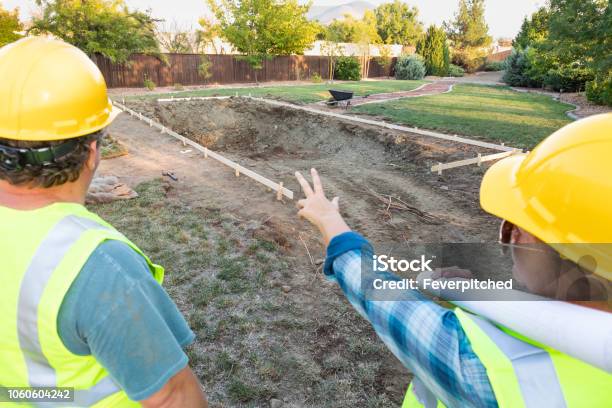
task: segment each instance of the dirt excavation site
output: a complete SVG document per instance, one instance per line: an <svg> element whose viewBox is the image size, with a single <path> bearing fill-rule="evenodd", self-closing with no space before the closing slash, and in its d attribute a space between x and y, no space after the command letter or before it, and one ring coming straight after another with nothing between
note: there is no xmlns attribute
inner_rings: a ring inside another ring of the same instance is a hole
<svg viewBox="0 0 612 408"><path fill-rule="evenodd" d="M276 193L210 158L193 148L124 113L112 125L109 133L127 147L129 154L101 162L101 175L113 175L139 193L136 199L96 205L94 209L137 243L153 260L167 267L165 286L195 331L197 339L188 349L192 367L202 381L213 407L399 407L411 376L378 339L368 323L354 311L336 284L325 279L321 273L324 249L316 231L305 221L297 219L295 202L304 195L293 175L296 170L306 175L312 166L318 169L329 198L339 195L341 211L350 226L368 238L378 250L413 242L495 242L498 222L478 208L478 187L487 164L466 166L445 171L440 175L429 170L432 165L498 152L482 148L348 121L243 98L179 101L131 100L125 105L259 174L283 185L295 193L294 200L277 201Z"/></svg>

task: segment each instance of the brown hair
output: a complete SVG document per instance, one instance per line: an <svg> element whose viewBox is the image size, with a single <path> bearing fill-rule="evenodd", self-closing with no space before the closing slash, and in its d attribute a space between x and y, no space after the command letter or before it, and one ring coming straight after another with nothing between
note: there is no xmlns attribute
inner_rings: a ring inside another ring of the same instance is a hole
<svg viewBox="0 0 612 408"><path fill-rule="evenodd" d="M50 163L40 164L28 164L24 166L18 166L15 168L7 168L0 165L0 179L8 181L11 185L24 186L31 188L41 187L46 188L62 185L68 182L74 182L79 178L84 164L89 156L90 147L90 143L95 140L99 141L103 135L103 130L94 133L76 138L73 150ZM66 143L69 139L39 142L21 141L0 138L0 145L15 148L28 148L37 149L56 146Z"/></svg>

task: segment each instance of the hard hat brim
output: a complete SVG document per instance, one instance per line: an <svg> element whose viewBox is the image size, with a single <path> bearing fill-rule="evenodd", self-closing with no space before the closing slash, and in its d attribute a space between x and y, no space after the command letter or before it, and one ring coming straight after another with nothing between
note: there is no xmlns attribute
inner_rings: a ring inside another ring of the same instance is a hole
<svg viewBox="0 0 612 408"><path fill-rule="evenodd" d="M117 117L118 115L122 113L122 111L118 108L114 106L113 105L111 113L109 116L109 120L107 125L106 126L110 125Z"/></svg>

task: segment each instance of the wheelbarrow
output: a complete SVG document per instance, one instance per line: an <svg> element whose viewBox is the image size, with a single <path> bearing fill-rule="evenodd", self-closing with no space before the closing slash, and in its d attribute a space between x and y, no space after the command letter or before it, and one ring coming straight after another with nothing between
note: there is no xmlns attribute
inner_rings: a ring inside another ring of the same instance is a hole
<svg viewBox="0 0 612 408"><path fill-rule="evenodd" d="M338 106L343 105L347 110L350 105L350 100L354 97L354 92L343 91L339 90L331 90L331 89L327 91L330 93L331 97L326 103L327 105L332 106Z"/></svg>

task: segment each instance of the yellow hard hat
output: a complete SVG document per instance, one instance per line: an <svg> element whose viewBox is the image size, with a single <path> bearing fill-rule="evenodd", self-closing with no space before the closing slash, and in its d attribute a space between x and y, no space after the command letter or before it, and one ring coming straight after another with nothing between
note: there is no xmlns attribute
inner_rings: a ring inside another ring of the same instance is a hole
<svg viewBox="0 0 612 408"><path fill-rule="evenodd" d="M49 141L72 138L87 135L103 128L110 124L112 107L103 76L95 64L79 49L62 41L40 37L28 37L0 48L0 138L28 141Z"/></svg>
<svg viewBox="0 0 612 408"><path fill-rule="evenodd" d="M487 171L482 181L480 192L480 202L483 209L522 228L553 247L562 255L576 262L584 261L584 256L592 256L597 265L594 272L612 281L612 112L593 116L571 123L555 132L543 141L529 154L510 157L496 163Z"/></svg>

